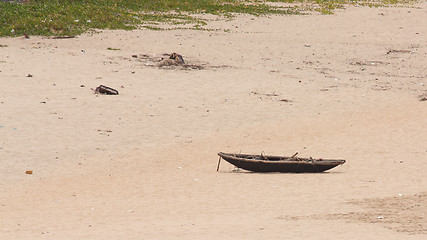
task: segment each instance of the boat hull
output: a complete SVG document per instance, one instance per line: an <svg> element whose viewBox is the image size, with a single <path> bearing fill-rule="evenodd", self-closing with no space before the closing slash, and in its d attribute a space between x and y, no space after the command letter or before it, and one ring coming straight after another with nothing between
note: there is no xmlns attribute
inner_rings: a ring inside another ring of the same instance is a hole
<svg viewBox="0 0 427 240"><path fill-rule="evenodd" d="M249 155L243 154L236 154L218 153L219 156L231 164L239 168L250 171L255 172L271 172L294 173L314 173L323 172L345 163L345 160L334 160L312 159L298 159L286 157L274 156Z"/></svg>

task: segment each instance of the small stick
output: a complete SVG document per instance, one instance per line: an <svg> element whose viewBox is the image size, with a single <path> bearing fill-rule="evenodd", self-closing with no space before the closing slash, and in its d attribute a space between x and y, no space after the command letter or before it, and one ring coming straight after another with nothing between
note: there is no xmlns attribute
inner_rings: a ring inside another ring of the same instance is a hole
<svg viewBox="0 0 427 240"><path fill-rule="evenodd" d="M295 154L291 156L291 158L295 158L298 154L298 152L295 153Z"/></svg>
<svg viewBox="0 0 427 240"><path fill-rule="evenodd" d="M219 159L217 167L217 171L219 171L220 164L221 158L221 156L219 156Z"/></svg>

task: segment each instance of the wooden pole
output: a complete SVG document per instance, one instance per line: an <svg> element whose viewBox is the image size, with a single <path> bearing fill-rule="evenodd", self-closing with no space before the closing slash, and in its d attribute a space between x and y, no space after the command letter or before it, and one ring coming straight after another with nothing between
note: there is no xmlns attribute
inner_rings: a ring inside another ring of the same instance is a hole
<svg viewBox="0 0 427 240"><path fill-rule="evenodd" d="M220 164L221 158L221 156L219 156L219 159L217 167L217 171L219 171Z"/></svg>

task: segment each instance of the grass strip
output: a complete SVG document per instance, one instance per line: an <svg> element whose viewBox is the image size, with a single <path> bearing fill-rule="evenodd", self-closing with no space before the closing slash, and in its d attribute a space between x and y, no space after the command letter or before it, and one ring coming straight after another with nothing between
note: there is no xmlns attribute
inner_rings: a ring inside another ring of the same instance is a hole
<svg viewBox="0 0 427 240"><path fill-rule="evenodd" d="M209 14L228 17L238 14L251 14L256 16L270 14L301 14L301 11L308 10L320 11L325 14L331 14L335 8L340 8L345 4L358 4L371 6L381 6L387 4L412 3L416 0L392 0L388 1L380 0L375 1L357 0L313 0L309 1L299 0L271 0L267 1L253 0L145 0L17 0L13 1L7 0L0 0L0 37L8 36L13 37L28 35L55 36L74 36L95 29L122 29L129 30L145 26L151 29L162 29L153 25L160 23L165 23L176 25L194 24L189 27L179 27L185 29L201 29L207 23L200 15ZM300 3L295 6L279 7L268 4L272 2Z"/></svg>

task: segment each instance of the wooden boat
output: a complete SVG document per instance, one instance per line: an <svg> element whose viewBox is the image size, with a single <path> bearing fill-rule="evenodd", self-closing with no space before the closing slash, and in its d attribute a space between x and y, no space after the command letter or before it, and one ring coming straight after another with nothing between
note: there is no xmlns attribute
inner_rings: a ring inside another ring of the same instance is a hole
<svg viewBox="0 0 427 240"><path fill-rule="evenodd" d="M302 173L313 173L322 172L328 170L337 166L345 163L345 160L318 159L308 158L300 158L296 157L297 153L293 157L273 156L260 155L238 154L233 154L220 152L218 154L220 157L217 170L218 171L221 158L225 160L231 164L239 168L254 172L267 172Z"/></svg>

